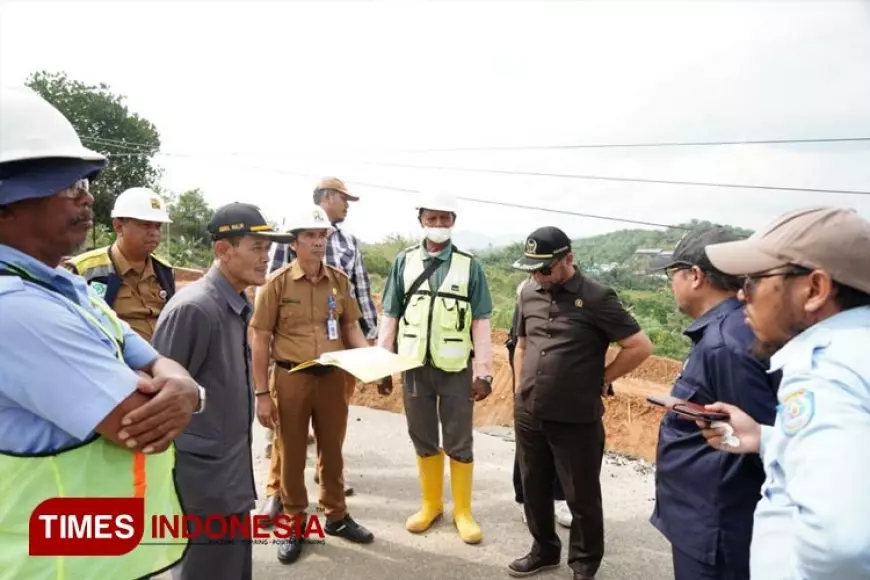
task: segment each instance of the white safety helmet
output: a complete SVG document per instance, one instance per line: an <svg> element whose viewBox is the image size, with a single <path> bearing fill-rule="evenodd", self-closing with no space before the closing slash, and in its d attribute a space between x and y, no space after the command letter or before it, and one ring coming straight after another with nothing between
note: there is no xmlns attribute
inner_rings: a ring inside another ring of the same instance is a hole
<svg viewBox="0 0 870 580"><path fill-rule="evenodd" d="M131 218L149 222L172 223L162 199L151 189L143 187L135 187L126 190L117 197L111 214L111 218Z"/></svg>
<svg viewBox="0 0 870 580"><path fill-rule="evenodd" d="M294 217L287 232L295 234L301 231L310 230L324 229L330 232L334 229L324 209L317 205L313 205L310 210L301 212Z"/></svg>
<svg viewBox="0 0 870 580"><path fill-rule="evenodd" d="M446 192L437 191L423 194L420 202L416 207L417 210L429 209L429 210L450 212L458 216L458 200L455 196Z"/></svg>
<svg viewBox="0 0 870 580"><path fill-rule="evenodd" d="M105 162L106 158L102 155L83 146L72 124L60 111L30 88L22 86L9 87L4 85L0 91L0 164L18 161L57 158L75 159L84 161Z"/></svg>

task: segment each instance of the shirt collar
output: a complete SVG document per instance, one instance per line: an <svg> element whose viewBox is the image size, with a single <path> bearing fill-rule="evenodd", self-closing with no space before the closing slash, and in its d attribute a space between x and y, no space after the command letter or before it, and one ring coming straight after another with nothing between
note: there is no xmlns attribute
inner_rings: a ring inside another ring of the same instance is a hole
<svg viewBox="0 0 870 580"><path fill-rule="evenodd" d="M789 362L797 362L810 361L813 352L818 348L828 346L832 339L832 334L838 329L870 326L870 305L840 312L812 326L793 338L771 357L769 372L773 372L784 368Z"/></svg>
<svg viewBox="0 0 870 580"><path fill-rule="evenodd" d="M123 277L130 272L136 270L125 256L116 243L114 243L110 248L110 253L116 267L119 275ZM145 261L145 267L141 274L141 279L146 279L154 275L153 267L150 257Z"/></svg>
<svg viewBox="0 0 870 580"><path fill-rule="evenodd" d="M424 241L421 245L421 250L423 254L423 259L426 260L433 258L433 257L441 261L446 261L449 259L452 252L453 243L448 243L438 254L432 255L428 250L426 246Z"/></svg>
<svg viewBox="0 0 870 580"><path fill-rule="evenodd" d="M88 296L87 285L83 278L68 271L60 266L53 268L11 246L0 244L0 261L24 270L30 275L52 286L70 297Z"/></svg>
<svg viewBox="0 0 870 580"><path fill-rule="evenodd" d="M293 261L290 270L290 274L293 280L297 281L305 277L306 275L299 262L298 259ZM324 262L321 267L320 276L317 281L319 282L322 278L326 278L331 279L331 272Z"/></svg>
<svg viewBox="0 0 870 580"><path fill-rule="evenodd" d="M735 297L729 297L719 303L693 322L685 329L684 334L696 342L703 334L707 326L714 322L723 318L736 310L742 308L742 302Z"/></svg>
<svg viewBox="0 0 870 580"><path fill-rule="evenodd" d="M206 276L210 281L218 290L221 295L227 302L231 308L236 314L241 315L247 307L250 312L250 300L242 293L238 293L231 285L217 265L213 265L209 270Z"/></svg>

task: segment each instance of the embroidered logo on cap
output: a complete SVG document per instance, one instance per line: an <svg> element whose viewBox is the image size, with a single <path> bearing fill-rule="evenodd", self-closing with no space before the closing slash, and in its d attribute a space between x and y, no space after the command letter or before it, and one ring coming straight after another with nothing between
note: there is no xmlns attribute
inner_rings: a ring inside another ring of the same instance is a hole
<svg viewBox="0 0 870 580"><path fill-rule="evenodd" d="M529 238L526 243L526 254L535 254L537 250L537 242L534 238Z"/></svg>

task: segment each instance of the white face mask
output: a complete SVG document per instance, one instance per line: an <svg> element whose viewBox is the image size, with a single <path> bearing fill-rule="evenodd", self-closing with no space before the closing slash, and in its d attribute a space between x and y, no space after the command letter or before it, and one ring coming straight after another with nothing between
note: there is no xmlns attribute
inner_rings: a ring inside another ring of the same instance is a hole
<svg viewBox="0 0 870 580"><path fill-rule="evenodd" d="M444 243L451 238L451 232L452 228L424 227L423 230L426 238L434 243L439 244Z"/></svg>

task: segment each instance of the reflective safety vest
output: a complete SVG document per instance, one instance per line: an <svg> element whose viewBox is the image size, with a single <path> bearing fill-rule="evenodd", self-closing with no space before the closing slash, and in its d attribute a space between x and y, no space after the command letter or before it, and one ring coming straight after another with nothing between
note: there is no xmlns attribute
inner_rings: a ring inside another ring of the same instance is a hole
<svg viewBox="0 0 870 580"><path fill-rule="evenodd" d="M423 281L417 290L409 297L407 308L398 325L397 348L398 353L412 358L423 364L429 361L435 367L447 372L458 372L467 368L472 350L471 326L473 318L469 296L469 289L472 259L470 255L453 248L447 273L439 288L433 291L430 287L428 279ZM406 254L403 276L406 292L424 271L423 249L417 246Z"/></svg>
<svg viewBox="0 0 870 580"><path fill-rule="evenodd" d="M166 516L171 522L184 514L174 478L175 460L175 445L163 453L146 455L140 452L132 452L100 436L95 436L86 442L54 452L30 454L0 453L0 580L22 580L138 579L162 573L177 564L184 555L189 540L182 538L161 538L159 543L150 543L152 516ZM144 535L140 544L129 553L119 556L29 556L29 520L34 509L45 500L58 497L139 497L145 500ZM116 356L123 365L122 327L114 313L99 300L93 299L93 303L106 313L112 323L112 329L103 325L89 312L71 300L68 301L102 332L114 339ZM0 271L0 275L16 276L63 295L21 269L11 266Z"/></svg>
<svg viewBox="0 0 870 580"><path fill-rule="evenodd" d="M83 277L96 292L112 308L121 285L121 278L117 271L111 255L111 246L107 246L88 251L68 259L65 264L70 271ZM150 258L158 284L166 294L166 301L172 298L176 290L174 273L172 267L162 258L152 253Z"/></svg>

